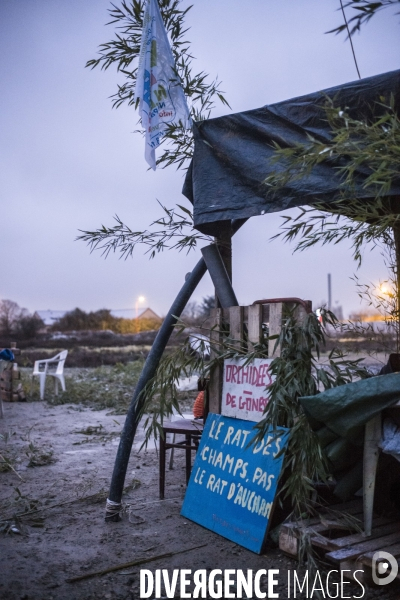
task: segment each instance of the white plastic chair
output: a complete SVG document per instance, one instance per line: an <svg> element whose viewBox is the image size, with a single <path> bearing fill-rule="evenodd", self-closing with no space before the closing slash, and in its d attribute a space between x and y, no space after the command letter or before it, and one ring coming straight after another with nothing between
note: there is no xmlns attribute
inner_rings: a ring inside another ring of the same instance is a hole
<svg viewBox="0 0 400 600"><path fill-rule="evenodd" d="M54 387L55 395L58 395L58 382L59 380L63 391L66 391L65 381L63 371L66 358L68 354L68 350L64 350L52 358L35 361L31 381L33 384L33 379L35 376L39 377L40 387L40 400L44 399L45 384L46 376L48 375L54 378ZM32 391L32 384L31 388Z"/></svg>

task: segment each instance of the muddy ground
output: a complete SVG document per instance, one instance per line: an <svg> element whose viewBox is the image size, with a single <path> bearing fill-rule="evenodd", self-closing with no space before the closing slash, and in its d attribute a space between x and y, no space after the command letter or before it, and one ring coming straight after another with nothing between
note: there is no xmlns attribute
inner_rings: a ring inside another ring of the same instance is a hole
<svg viewBox="0 0 400 600"><path fill-rule="evenodd" d="M120 523L106 523L104 519L106 497L124 417L78 404L51 405L39 401L23 403L4 403L4 419L0 420L1 452L6 454L14 468L0 474L0 598L6 600L97 600L102 598L128 600L139 598L139 566L126 567L105 575L97 575L71 583L67 580L140 559L168 553L172 555L141 566L148 569L193 569L279 569L277 592L280 598L290 598L287 586L287 570L299 569L297 562L281 554L278 549L270 547L261 557L183 518L179 515L185 488L183 452L176 452L175 469L167 472L166 499L158 500L158 457L155 447L138 453L143 431L139 432L130 460L124 497L125 512ZM345 597L379 598L383 600L399 600L399 590L382 588L368 591L361 597L360 586L347 585ZM302 594L297 592L297 598L318 597ZM12 517L27 511L24 517ZM332 588L331 597L336 597Z"/></svg>

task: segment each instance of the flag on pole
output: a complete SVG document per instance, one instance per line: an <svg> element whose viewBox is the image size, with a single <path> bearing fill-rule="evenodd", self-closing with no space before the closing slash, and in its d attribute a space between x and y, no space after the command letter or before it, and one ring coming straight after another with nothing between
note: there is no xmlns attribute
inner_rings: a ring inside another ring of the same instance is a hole
<svg viewBox="0 0 400 600"><path fill-rule="evenodd" d="M140 55L135 94L135 102L140 99L139 112L145 132L145 158L151 168L156 169L155 149L160 145L168 124L182 122L185 128L191 128L191 119L183 89L175 71L175 63L158 4L158 0L147 0L144 17Z"/></svg>

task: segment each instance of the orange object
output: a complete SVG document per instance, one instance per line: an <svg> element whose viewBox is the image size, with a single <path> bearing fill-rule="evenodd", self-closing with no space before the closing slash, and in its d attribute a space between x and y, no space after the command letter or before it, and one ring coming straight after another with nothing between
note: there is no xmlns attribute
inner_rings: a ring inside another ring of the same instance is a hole
<svg viewBox="0 0 400 600"><path fill-rule="evenodd" d="M196 398L193 408L193 412L194 418L199 418L203 417L204 413L204 391L200 391Z"/></svg>

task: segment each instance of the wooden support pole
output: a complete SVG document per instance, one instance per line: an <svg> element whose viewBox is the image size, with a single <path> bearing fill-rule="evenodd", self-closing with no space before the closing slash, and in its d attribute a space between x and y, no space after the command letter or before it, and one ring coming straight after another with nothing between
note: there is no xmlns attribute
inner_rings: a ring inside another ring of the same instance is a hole
<svg viewBox="0 0 400 600"><path fill-rule="evenodd" d="M215 239L215 242L218 246L222 259L230 280L232 283L232 230L231 221L221 221L219 224L219 228L218 235ZM215 293L215 305L218 309L221 306L218 299L217 295Z"/></svg>
<svg viewBox="0 0 400 600"><path fill-rule="evenodd" d="M231 221L220 221L218 235L215 240L230 281L232 283L232 228ZM220 365L214 368L210 378L209 399L209 412L213 413L220 414L221 410L222 383L223 375L223 367ZM222 339L221 329L223 324L222 317L222 311L216 290L214 290L215 300L215 306L217 310L216 318L215 322L216 326L216 330L211 333L211 340L221 343Z"/></svg>
<svg viewBox="0 0 400 600"><path fill-rule="evenodd" d="M222 380L223 374L222 365L215 365L210 375L209 394L209 412L217 414L220 414L221 410ZM214 310L214 317L210 334L211 350L211 359L216 358L221 348L222 336L222 326L223 322L222 317L222 309L218 308Z"/></svg>

